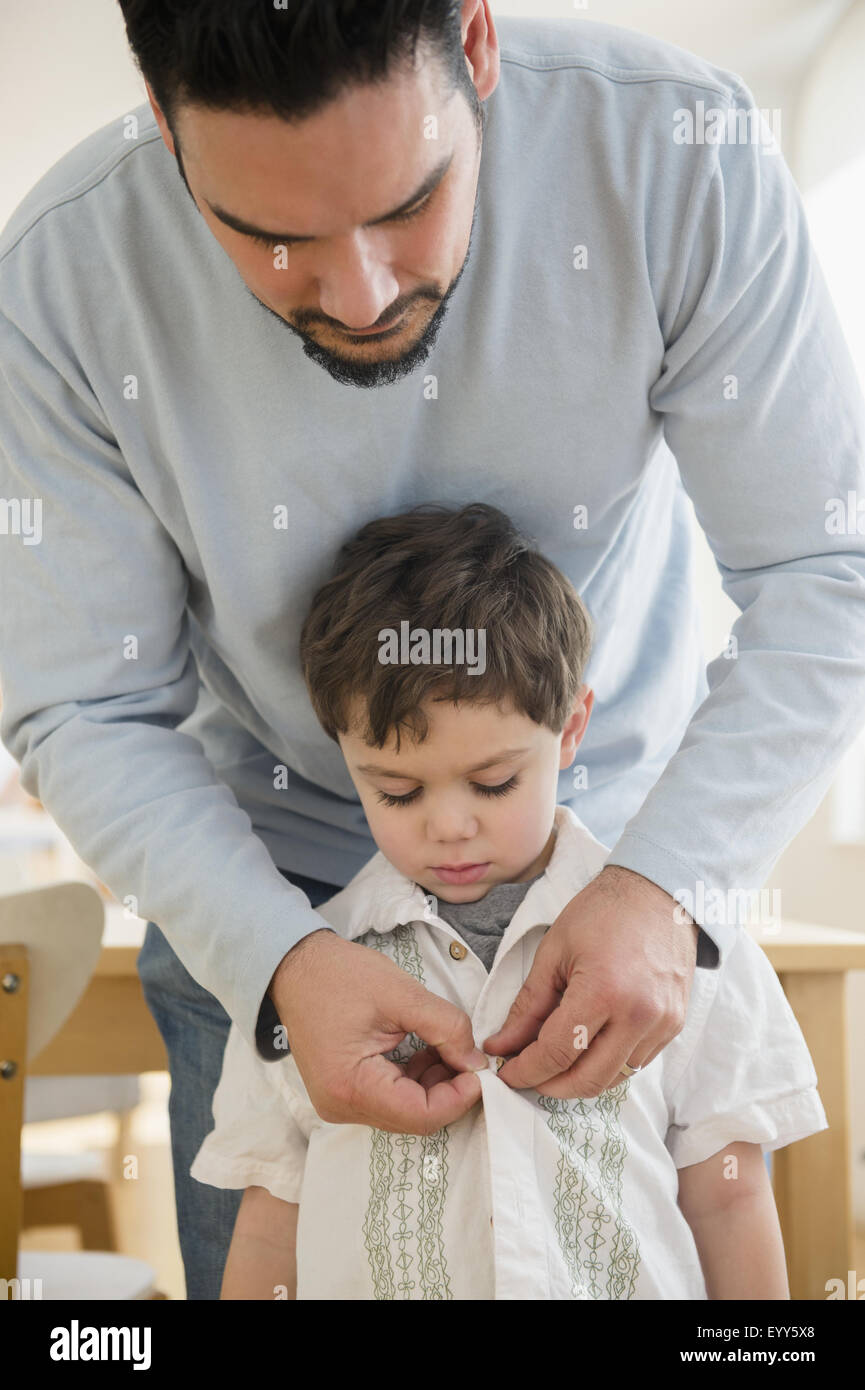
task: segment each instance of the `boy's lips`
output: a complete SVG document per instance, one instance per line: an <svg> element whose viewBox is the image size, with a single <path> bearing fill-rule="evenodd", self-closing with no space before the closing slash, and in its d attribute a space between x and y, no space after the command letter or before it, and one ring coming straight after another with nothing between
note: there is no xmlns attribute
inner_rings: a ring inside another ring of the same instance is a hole
<svg viewBox="0 0 865 1390"><path fill-rule="evenodd" d="M450 866L444 865L432 866L432 871L446 882L455 883L470 882L481 877L489 866L489 861L482 863L466 864L458 866Z"/></svg>

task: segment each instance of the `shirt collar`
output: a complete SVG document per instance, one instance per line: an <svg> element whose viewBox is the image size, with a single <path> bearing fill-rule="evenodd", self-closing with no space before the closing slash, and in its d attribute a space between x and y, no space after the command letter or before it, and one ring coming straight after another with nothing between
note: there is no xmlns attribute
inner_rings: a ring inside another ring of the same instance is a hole
<svg viewBox="0 0 865 1390"><path fill-rule="evenodd" d="M396 926L424 920L429 894L392 865L379 850L340 892L316 909L343 937L353 940L372 930L382 934L392 931ZM597 840L569 806L559 804L555 810L556 838L550 860L542 876L530 886L521 905L540 921L552 922L567 901L578 893L601 869L609 850Z"/></svg>

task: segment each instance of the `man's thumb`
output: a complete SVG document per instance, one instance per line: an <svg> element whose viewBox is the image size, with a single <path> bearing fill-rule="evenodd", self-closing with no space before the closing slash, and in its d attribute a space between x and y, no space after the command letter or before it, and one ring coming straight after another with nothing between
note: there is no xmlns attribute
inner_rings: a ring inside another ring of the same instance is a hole
<svg viewBox="0 0 865 1390"><path fill-rule="evenodd" d="M481 1041L488 1051L508 1056L518 1053L531 1042L535 1041L544 1022L560 1002L559 992L554 988L552 977L541 973L541 968L536 960L525 982L518 993L501 1028Z"/></svg>
<svg viewBox="0 0 865 1390"><path fill-rule="evenodd" d="M480 1071L490 1066L483 1052L475 1044L471 1022L464 1010L428 990L426 996L413 1011L412 1030L430 1046L434 1046L444 1062L456 1071Z"/></svg>

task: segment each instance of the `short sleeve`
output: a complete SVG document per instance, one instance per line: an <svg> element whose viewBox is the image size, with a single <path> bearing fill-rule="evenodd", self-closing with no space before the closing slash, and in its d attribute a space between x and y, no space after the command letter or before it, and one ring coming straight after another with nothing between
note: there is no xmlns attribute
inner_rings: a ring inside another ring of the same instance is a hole
<svg viewBox="0 0 865 1390"><path fill-rule="evenodd" d="M736 1142L759 1143L765 1154L829 1127L817 1087L817 1076L804 1036L766 954L741 927L737 939L717 973L717 988L687 1062L667 1097L669 1124L665 1143L678 1169L696 1164Z"/></svg>
<svg viewBox="0 0 865 1390"><path fill-rule="evenodd" d="M274 1062L264 1062L232 1023L226 1045L220 1079L214 1095L212 1108L214 1126L203 1142L191 1166L190 1175L198 1181L218 1187L236 1189L259 1185L286 1202L299 1202L309 1137L313 1124L320 1123L302 1085L292 1056Z"/></svg>

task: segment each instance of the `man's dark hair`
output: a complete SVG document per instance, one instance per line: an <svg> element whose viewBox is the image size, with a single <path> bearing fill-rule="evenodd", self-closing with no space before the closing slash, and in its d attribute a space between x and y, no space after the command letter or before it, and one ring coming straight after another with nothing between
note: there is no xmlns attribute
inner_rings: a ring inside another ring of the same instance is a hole
<svg viewBox="0 0 865 1390"><path fill-rule="evenodd" d="M341 547L330 578L315 592L301 629L299 647L301 668L314 710L326 734L335 741L352 727L351 707L357 697L361 705L361 735L370 746L382 748L393 730L399 752L401 728L421 744L428 735L428 719L422 707L427 700L508 705L559 735L570 717L591 649L595 624L571 582L501 510L487 503L470 503L456 510L437 503L423 503L406 512L369 521ZM413 629L485 632L486 668L481 674L458 664L381 664L381 629L399 630L403 620Z"/></svg>
<svg viewBox="0 0 865 1390"><path fill-rule="evenodd" d="M118 0L136 64L151 88L177 143L176 118L178 107L186 103L250 113L272 112L289 122L301 121L319 111L352 87L385 80L392 71L414 63L417 47L438 58L448 82L448 94L463 90L479 130L483 130L483 109L469 72L461 39L461 0L285 0L279 9L272 0Z"/></svg>

